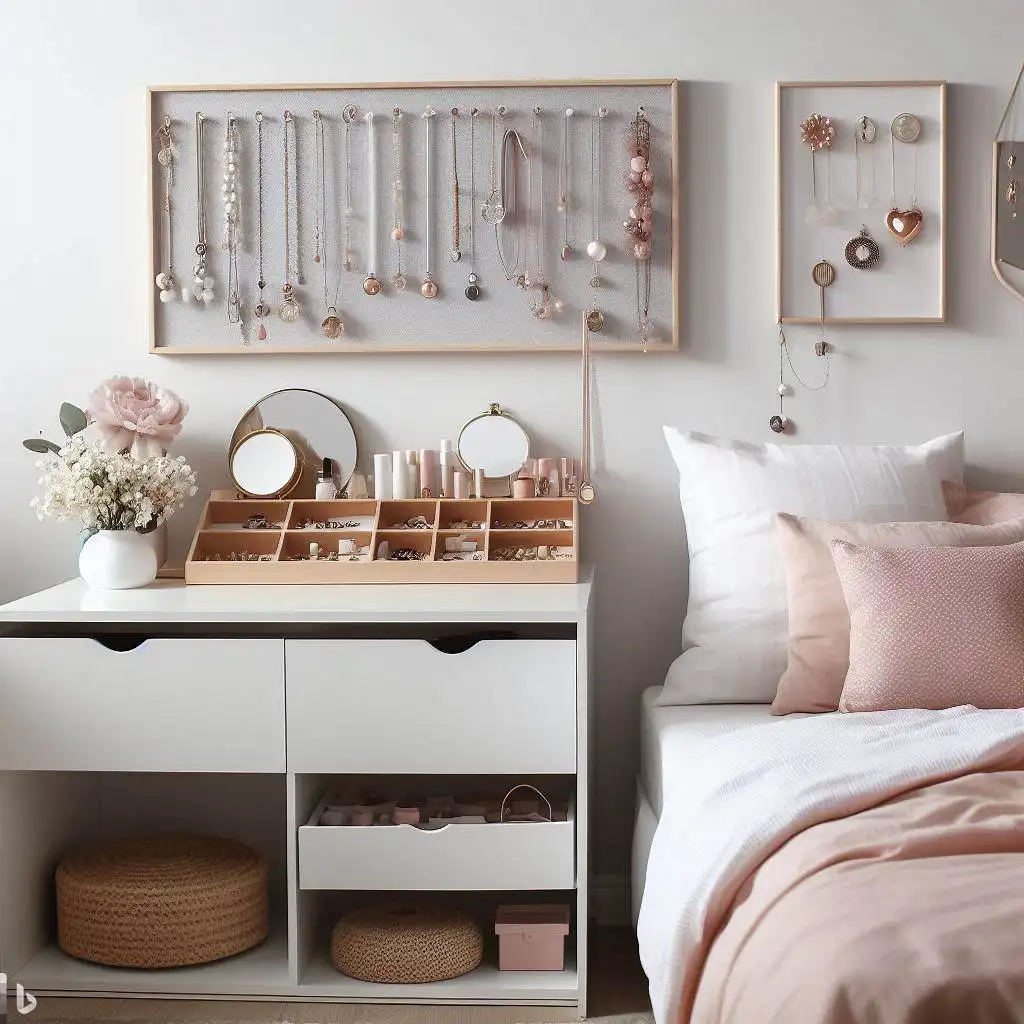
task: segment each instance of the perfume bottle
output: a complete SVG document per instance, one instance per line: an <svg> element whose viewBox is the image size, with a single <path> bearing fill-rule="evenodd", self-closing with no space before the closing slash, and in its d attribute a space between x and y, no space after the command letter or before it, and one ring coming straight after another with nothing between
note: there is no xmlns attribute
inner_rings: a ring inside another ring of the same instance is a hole
<svg viewBox="0 0 1024 1024"><path fill-rule="evenodd" d="M336 498L337 492L333 470L333 461L328 457L324 457L322 467L317 479L315 494L316 500L332 500Z"/></svg>

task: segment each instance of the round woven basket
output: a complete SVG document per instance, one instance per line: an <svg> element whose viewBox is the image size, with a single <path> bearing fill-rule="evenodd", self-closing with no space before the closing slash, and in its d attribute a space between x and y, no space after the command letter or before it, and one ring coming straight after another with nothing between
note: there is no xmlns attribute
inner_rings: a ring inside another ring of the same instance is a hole
<svg viewBox="0 0 1024 1024"><path fill-rule="evenodd" d="M199 837L170 837L124 840L87 847L70 855L57 867L56 878L59 946L72 957L110 966L146 968L178 967L215 961L252 948L265 939L268 932L268 871L263 858L250 848L226 839Z"/></svg>
<svg viewBox="0 0 1024 1024"><path fill-rule="evenodd" d="M332 962L338 971L359 980L390 984L410 984L434 982L454 978L474 970L482 961L483 938L480 928L469 916L455 909L396 904L360 909L348 913L337 923L332 933L331 950Z"/></svg>

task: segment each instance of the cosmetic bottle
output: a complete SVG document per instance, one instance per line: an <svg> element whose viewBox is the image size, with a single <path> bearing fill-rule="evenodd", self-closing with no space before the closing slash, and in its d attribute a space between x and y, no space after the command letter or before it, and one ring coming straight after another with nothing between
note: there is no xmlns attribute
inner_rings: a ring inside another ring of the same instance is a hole
<svg viewBox="0 0 1024 1024"><path fill-rule="evenodd" d="M392 498L392 462L391 457L388 453L374 454L374 478L373 483L375 499L379 500Z"/></svg>
<svg viewBox="0 0 1024 1024"><path fill-rule="evenodd" d="M535 495L535 482L532 474L524 468L513 482L513 498L521 500L524 499L532 499Z"/></svg>
<svg viewBox="0 0 1024 1024"><path fill-rule="evenodd" d="M467 499L471 497L471 481L469 475L464 471L455 469L454 476L453 492L456 499Z"/></svg>
<svg viewBox="0 0 1024 1024"><path fill-rule="evenodd" d="M394 451L392 457L392 497L399 500L408 498L412 496L409 488L408 465L405 451Z"/></svg>
<svg viewBox="0 0 1024 1024"><path fill-rule="evenodd" d="M451 440L442 440L440 452L440 496L446 498L452 498L454 494L455 459Z"/></svg>
<svg viewBox="0 0 1024 1024"><path fill-rule="evenodd" d="M563 457L559 459L559 467L561 490L561 496L566 497L574 497L576 493L577 482L575 466L575 459L567 457Z"/></svg>
<svg viewBox="0 0 1024 1024"><path fill-rule="evenodd" d="M556 460L552 458L539 458L537 462L536 485L536 492L538 497L554 497L559 495L558 474Z"/></svg>
<svg viewBox="0 0 1024 1024"><path fill-rule="evenodd" d="M407 496L411 498L416 498L420 497L419 482L419 470L417 454L416 450L407 450L405 454L406 458L406 477L407 481L406 486Z"/></svg>
<svg viewBox="0 0 1024 1024"><path fill-rule="evenodd" d="M419 453L419 497L437 497L439 493L437 466L437 454L434 450L422 449Z"/></svg>
<svg viewBox="0 0 1024 1024"><path fill-rule="evenodd" d="M485 472L481 467L474 470L473 479L474 497L481 499L485 497Z"/></svg>
<svg viewBox="0 0 1024 1024"><path fill-rule="evenodd" d="M317 480L315 491L315 498L318 500L333 500L337 495L337 490L334 479L333 470L333 464L331 458L325 457L323 460L322 467Z"/></svg>

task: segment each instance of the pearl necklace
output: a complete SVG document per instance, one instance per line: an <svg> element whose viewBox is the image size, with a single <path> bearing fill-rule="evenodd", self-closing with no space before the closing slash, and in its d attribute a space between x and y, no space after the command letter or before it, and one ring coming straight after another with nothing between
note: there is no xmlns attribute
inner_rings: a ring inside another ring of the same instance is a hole
<svg viewBox="0 0 1024 1024"><path fill-rule="evenodd" d="M405 236L403 198L401 132L400 125L402 114L401 108L395 107L392 112L393 163L392 186L393 225L391 235L394 245L396 267L390 278L391 285L398 291L403 291L408 283L403 273L402 258L402 242Z"/></svg>
<svg viewBox="0 0 1024 1024"><path fill-rule="evenodd" d="M205 117L200 111L195 114L196 150L197 200L197 242L195 248L197 260L193 267L193 285L191 291L191 296L202 301L205 305L209 305L214 299L213 285L215 280L207 274L207 256L208 250L206 234L205 205L205 162L203 125ZM183 291L183 300L188 300Z"/></svg>
<svg viewBox="0 0 1024 1024"><path fill-rule="evenodd" d="M229 113L224 142L224 168L222 189L224 216L224 239L222 245L228 254L228 319L230 323L241 325L241 302L238 273L239 225L239 190L238 163L239 133L235 116Z"/></svg>

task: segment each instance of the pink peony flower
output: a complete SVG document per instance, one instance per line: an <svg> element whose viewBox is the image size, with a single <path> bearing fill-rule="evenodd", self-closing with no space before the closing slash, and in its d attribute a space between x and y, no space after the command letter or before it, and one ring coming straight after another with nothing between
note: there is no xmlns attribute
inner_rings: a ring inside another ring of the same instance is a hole
<svg viewBox="0 0 1024 1024"><path fill-rule="evenodd" d="M180 431L182 422L188 412L189 406L174 393L142 378L115 376L103 383L90 394L87 407L94 431L107 452L128 452L140 459L162 455Z"/></svg>

